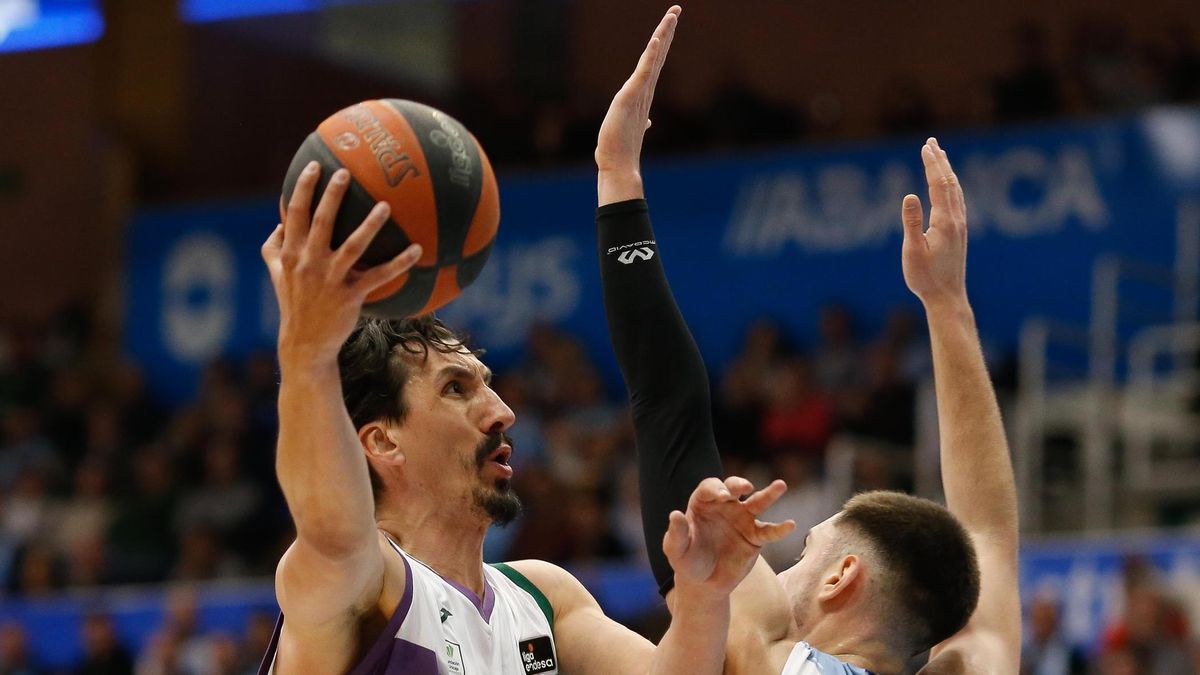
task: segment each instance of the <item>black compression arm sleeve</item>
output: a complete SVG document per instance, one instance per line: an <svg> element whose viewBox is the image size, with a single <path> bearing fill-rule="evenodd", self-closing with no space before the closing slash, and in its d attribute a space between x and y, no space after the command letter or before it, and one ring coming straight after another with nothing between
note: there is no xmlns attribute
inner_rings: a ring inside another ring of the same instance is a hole
<svg viewBox="0 0 1200 675"><path fill-rule="evenodd" d="M712 414L708 378L702 357L673 298L661 262L644 199L636 199L603 206L597 210L598 249L605 306L612 344L629 393L637 441L642 518L650 563L663 595L673 586L673 572L661 549L671 510L685 510L690 494L704 478L724 475L712 428Z"/></svg>

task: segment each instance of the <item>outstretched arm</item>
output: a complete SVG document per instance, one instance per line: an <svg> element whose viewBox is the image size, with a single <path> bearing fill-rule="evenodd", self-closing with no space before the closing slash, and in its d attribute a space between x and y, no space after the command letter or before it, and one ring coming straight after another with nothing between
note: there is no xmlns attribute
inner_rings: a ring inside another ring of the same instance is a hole
<svg viewBox="0 0 1200 675"><path fill-rule="evenodd" d="M670 513L684 509L693 488L705 478L724 474L713 431L709 384L704 362L669 288L644 196L639 159L656 83L672 39L679 8L673 6L644 52L635 71L614 98L601 127L597 145L598 190L597 239L605 306L613 347L628 390L636 434L643 527L651 565L662 592L677 609L686 609L670 594L675 574L669 561L658 546L668 528ZM766 663L766 648L788 637L792 619L782 586L765 561L758 557L750 573L732 595L731 642L749 663Z"/></svg>
<svg viewBox="0 0 1200 675"><path fill-rule="evenodd" d="M368 292L408 271L420 256L420 246L413 246L388 263L360 272L352 267L389 216L387 204L376 205L364 223L335 251L330 246L334 217L349 184L349 174L344 169L333 174L314 213L309 213L321 172L315 161L301 173L281 224L261 248L279 301L281 322L278 345L281 379L279 402L280 425L275 469L297 529L297 539L280 562L276 577L277 597L292 630L312 629L324 633L355 627L340 625L377 600L382 587L384 566L375 525L372 494L364 454L342 399L337 354L355 324Z"/></svg>
<svg viewBox="0 0 1200 675"><path fill-rule="evenodd" d="M614 98L601 127L597 143L598 191L597 234L602 285L611 340L630 398L637 442L643 525L652 568L663 594L672 586L672 571L659 546L667 529L669 513L686 508L691 491L706 477L723 474L713 435L708 378L701 355L676 304L668 284L642 192L640 153L654 88L671 43L680 11L676 5L667 12L631 75Z"/></svg>
<svg viewBox="0 0 1200 675"><path fill-rule="evenodd" d="M926 232L920 199L910 194L903 201L904 238L902 255L905 281L925 306L930 331L940 432L942 477L948 507L970 533L976 549L981 575L979 604L965 628L933 649L927 672L1012 673L1018 669L1020 649L1020 612L1017 575L1018 529L1016 488L1009 451L994 390L986 369L965 282L967 227L963 192L944 152L932 138L922 149L931 205L929 226Z"/></svg>

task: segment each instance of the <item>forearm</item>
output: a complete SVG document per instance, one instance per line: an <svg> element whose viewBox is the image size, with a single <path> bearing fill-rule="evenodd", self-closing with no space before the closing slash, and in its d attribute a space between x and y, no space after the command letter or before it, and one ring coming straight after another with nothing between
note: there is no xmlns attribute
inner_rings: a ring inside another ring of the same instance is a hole
<svg viewBox="0 0 1200 675"><path fill-rule="evenodd" d="M365 457L341 396L341 386L336 362L320 366L307 365L291 367L284 361L281 365L281 385L279 397L279 418L280 422L276 468L279 481L297 529L298 536L314 549L331 557L347 555L364 546L374 545L375 531L373 498Z"/></svg>
<svg viewBox="0 0 1200 675"><path fill-rule="evenodd" d="M1018 526L1016 489L1008 446L995 393L984 361L973 313L967 300L926 307L931 340L939 423L943 483L948 507L971 533L1012 539L1015 547Z"/></svg>
<svg viewBox="0 0 1200 675"><path fill-rule="evenodd" d="M651 675L685 674L690 675L717 674L723 672L725 648L730 622L730 601L728 595L715 595L677 587L671 594L670 600L672 619L670 626L658 644L650 671Z"/></svg>
<svg viewBox="0 0 1200 675"><path fill-rule="evenodd" d="M671 510L683 510L693 489L706 477L723 475L713 433L709 386L703 360L670 291L644 201L636 200L602 206L597 213L597 226L602 285L611 341L630 396L636 435L644 532L650 561L662 593L670 588L672 572L660 548ZM624 253L628 262L620 261Z"/></svg>

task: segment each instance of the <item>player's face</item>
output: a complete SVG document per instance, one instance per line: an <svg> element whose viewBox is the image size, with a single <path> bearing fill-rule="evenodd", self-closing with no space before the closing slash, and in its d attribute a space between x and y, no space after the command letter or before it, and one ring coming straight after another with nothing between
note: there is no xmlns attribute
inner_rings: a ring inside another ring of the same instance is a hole
<svg viewBox="0 0 1200 675"><path fill-rule="evenodd" d="M509 462L513 449L505 432L515 421L515 414L490 387L491 373L474 355L467 353L444 353L431 349L424 363L414 363L404 391L407 413L397 432L398 445L405 453L404 472L410 487L450 504L461 502L463 507L501 524L511 521L520 510L520 503L510 486L513 471Z"/></svg>
<svg viewBox="0 0 1200 675"><path fill-rule="evenodd" d="M783 585L793 609L793 614L802 635L806 635L820 611L817 595L826 575L836 567L840 560L840 546L837 534L837 520L840 514L836 514L809 530L805 538L805 545L800 557L794 565L780 573L778 577Z"/></svg>

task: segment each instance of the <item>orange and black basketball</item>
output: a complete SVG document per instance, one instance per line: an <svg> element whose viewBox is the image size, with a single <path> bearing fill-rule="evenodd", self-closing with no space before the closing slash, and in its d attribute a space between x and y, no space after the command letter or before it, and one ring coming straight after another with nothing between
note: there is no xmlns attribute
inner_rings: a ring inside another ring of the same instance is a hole
<svg viewBox="0 0 1200 675"><path fill-rule="evenodd" d="M332 245L336 248L360 225L377 201L389 202L392 218L376 236L358 263L362 268L388 261L412 243L420 243L424 251L417 266L394 282L374 291L367 299L363 312L395 319L429 313L451 301L479 275L489 255L499 222L499 199L495 177L487 157L475 138L455 119L431 107L404 99L369 100L349 107L327 118L304 142L291 162L283 188L284 203L288 202L302 168L316 159L323 168L313 201L314 209L335 170L345 167L353 177L335 221Z"/></svg>

